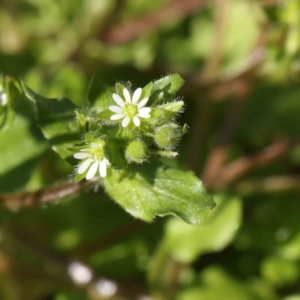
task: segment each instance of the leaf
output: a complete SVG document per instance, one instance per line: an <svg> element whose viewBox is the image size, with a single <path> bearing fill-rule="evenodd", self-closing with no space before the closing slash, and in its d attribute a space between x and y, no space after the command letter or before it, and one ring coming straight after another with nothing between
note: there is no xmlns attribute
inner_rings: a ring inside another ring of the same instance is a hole
<svg viewBox="0 0 300 300"><path fill-rule="evenodd" d="M41 155L47 148L46 141L42 140L42 136L40 132L36 132L37 128L33 128L28 119L23 116L17 114L14 122L9 129L4 132L0 132L0 176L6 175L27 162L33 160ZM1 185L5 185L5 180L1 177L0 180ZM19 176L24 174L23 170L21 174L19 171ZM16 180L16 175L14 179Z"/></svg>
<svg viewBox="0 0 300 300"><path fill-rule="evenodd" d="M200 255L204 253L220 251L232 241L236 234L241 222L242 207L240 199L234 198L225 198L221 199L217 197L217 208L212 213L207 221L198 226L190 226L177 219L172 219L166 224L166 228L164 246L167 252L177 260L184 263L191 263Z"/></svg>
<svg viewBox="0 0 300 300"><path fill-rule="evenodd" d="M214 202L212 198L206 191L203 185L192 172L182 171L164 166L152 160L151 164L140 166L134 166L119 172L113 172L111 176L105 180L104 184L105 188L109 195L125 209L129 213L135 217L147 221L151 221L156 216L175 215L182 219L186 222L192 224L199 224L205 219L209 212L214 206Z"/></svg>
<svg viewBox="0 0 300 300"><path fill-rule="evenodd" d="M36 94L22 83L23 90L27 98L31 100L36 104L38 120L39 125L45 137L51 145L53 150L59 154L61 158L68 160L72 164L76 164L77 162L72 156L72 152L67 148L71 148L76 143L81 142L81 133L79 125L75 118L75 111L77 107L67 98L55 99L48 99Z"/></svg>
<svg viewBox="0 0 300 300"><path fill-rule="evenodd" d="M95 77L93 77L90 82L89 88L88 91L88 100L91 106L91 109L97 111L95 112L99 112L105 110L111 105L115 105L115 103L112 97L113 92L111 88L107 85L103 84L100 80Z"/></svg>
<svg viewBox="0 0 300 300"><path fill-rule="evenodd" d="M169 100L173 98L177 92L182 86L184 84L184 80L177 74L173 74L164 77L158 80L153 82L150 99L149 100L149 104L151 105L155 105L161 102Z"/></svg>

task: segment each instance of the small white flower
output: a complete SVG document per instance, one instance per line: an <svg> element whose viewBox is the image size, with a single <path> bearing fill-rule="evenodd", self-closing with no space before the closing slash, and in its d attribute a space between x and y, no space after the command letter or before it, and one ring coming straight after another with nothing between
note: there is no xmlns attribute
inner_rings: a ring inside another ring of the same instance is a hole
<svg viewBox="0 0 300 300"><path fill-rule="evenodd" d="M5 93L0 93L0 105L5 106L6 105L8 101L7 94Z"/></svg>
<svg viewBox="0 0 300 300"><path fill-rule="evenodd" d="M83 149L78 152L74 154L74 158L78 159L83 161L79 164L77 171L78 174L82 174L86 172L87 170L86 176L86 180L91 180L95 175L96 177L97 171L101 177L106 177L107 173L107 168L109 165L109 161L105 158L103 154L103 150L102 146L100 146L94 143L92 143L90 148Z"/></svg>
<svg viewBox="0 0 300 300"><path fill-rule="evenodd" d="M112 112L116 113L109 118L112 120L119 120L123 119L122 124L123 127L127 127L132 120L135 126L140 126L141 123L140 118L150 118L151 107L144 107L148 101L149 98L144 98L140 100L142 89L140 88L136 89L131 98L129 91L124 87L123 93L125 101L117 94L113 93L113 98L118 106L110 106L109 108Z"/></svg>

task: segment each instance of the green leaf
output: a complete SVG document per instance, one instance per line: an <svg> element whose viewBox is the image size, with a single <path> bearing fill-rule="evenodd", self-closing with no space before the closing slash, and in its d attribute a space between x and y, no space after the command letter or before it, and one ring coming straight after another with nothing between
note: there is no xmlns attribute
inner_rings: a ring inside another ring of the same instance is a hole
<svg viewBox="0 0 300 300"><path fill-rule="evenodd" d="M209 252L216 252L221 250L225 247L232 241L236 234L241 222L242 207L240 199L234 198L216 198L217 205L216 209L211 214L209 219L198 226L190 226L177 219L172 219L167 223L165 235L164 246L167 252L177 260L184 263L191 263L201 254Z"/></svg>
<svg viewBox="0 0 300 300"><path fill-rule="evenodd" d="M103 84L100 80L95 77L94 76L91 80L88 90L88 100L91 106L91 109L96 111L97 112L105 110L111 105L115 105L115 103L112 97L113 92L111 88L107 85Z"/></svg>
<svg viewBox="0 0 300 300"><path fill-rule="evenodd" d="M110 118L110 117L115 113L109 110L110 109L106 109L102 111L96 115L99 120L103 120L112 122Z"/></svg>
<svg viewBox="0 0 300 300"><path fill-rule="evenodd" d="M153 82L150 99L149 100L149 104L151 105L155 105L158 103L172 99L180 88L181 88L184 83L184 80L177 74L173 74L164 77L158 80Z"/></svg>
<svg viewBox="0 0 300 300"><path fill-rule="evenodd" d="M215 205L213 199L206 191L203 185L192 172L182 171L164 166L152 160L151 164L143 164L143 166L134 166L119 172L113 172L110 177L105 180L104 186L109 195L127 211L135 217L147 221L151 221L156 216L175 215L182 219L186 222L192 224L199 224L205 219L209 212Z"/></svg>
<svg viewBox="0 0 300 300"><path fill-rule="evenodd" d="M75 111L77 107L67 98L55 99L48 99L36 94L22 83L23 90L27 98L31 100L36 104L38 120L39 125L45 137L51 145L53 150L57 152L62 158L68 160L71 164L75 164L78 162L72 157L72 153L69 149L76 143L81 142L81 133L79 125L75 118Z"/></svg>

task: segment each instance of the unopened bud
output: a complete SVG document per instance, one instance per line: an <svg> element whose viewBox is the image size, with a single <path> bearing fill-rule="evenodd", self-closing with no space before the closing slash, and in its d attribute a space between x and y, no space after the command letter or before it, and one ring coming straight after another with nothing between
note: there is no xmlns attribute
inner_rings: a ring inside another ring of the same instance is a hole
<svg viewBox="0 0 300 300"><path fill-rule="evenodd" d="M182 137L182 130L180 126L176 124L172 123L168 123L156 129L154 139L159 148L170 150L174 148Z"/></svg>
<svg viewBox="0 0 300 300"><path fill-rule="evenodd" d="M142 163L142 162L146 161L148 157L148 153L147 148L144 144L144 143L138 140L134 140L136 141L132 141L127 147L125 151L125 156L128 162Z"/></svg>

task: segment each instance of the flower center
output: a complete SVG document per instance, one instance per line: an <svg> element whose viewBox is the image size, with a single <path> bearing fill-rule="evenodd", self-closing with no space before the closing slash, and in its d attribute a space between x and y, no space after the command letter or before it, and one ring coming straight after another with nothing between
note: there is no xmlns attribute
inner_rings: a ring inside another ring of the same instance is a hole
<svg viewBox="0 0 300 300"><path fill-rule="evenodd" d="M138 108L136 104L128 103L126 103L125 108L126 115L131 118L132 118L138 114Z"/></svg>

